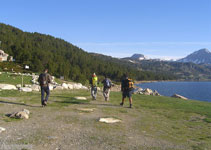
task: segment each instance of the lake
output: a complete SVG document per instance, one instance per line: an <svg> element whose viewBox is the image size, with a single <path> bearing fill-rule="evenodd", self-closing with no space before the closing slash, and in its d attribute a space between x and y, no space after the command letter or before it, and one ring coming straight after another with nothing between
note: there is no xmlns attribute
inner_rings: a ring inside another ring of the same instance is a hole
<svg viewBox="0 0 211 150"><path fill-rule="evenodd" d="M145 83L137 84L137 86L138 86L145 89L145 88L149 88L153 90L157 90L161 95L166 96L171 96L176 93L177 94L187 97L187 98L196 100L205 101L211 102L211 82L152 82L150 83Z"/></svg>

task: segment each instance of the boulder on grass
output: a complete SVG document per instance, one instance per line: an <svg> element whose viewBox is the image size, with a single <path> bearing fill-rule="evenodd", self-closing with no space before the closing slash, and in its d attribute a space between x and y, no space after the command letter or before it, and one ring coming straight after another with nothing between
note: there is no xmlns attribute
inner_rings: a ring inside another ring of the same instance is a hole
<svg viewBox="0 0 211 150"><path fill-rule="evenodd" d="M99 122L108 123L114 123L121 122L121 120L113 118L100 118Z"/></svg>
<svg viewBox="0 0 211 150"><path fill-rule="evenodd" d="M73 85L74 84L68 84L68 89L72 90L74 88Z"/></svg>
<svg viewBox="0 0 211 150"><path fill-rule="evenodd" d="M6 131L6 129L2 127L0 127L0 133L4 131Z"/></svg>
<svg viewBox="0 0 211 150"><path fill-rule="evenodd" d="M26 87L22 87L18 90L25 92L32 92L32 88Z"/></svg>
<svg viewBox="0 0 211 150"><path fill-rule="evenodd" d="M62 89L68 89L68 85L66 83L62 83L62 85L60 85L64 88Z"/></svg>
<svg viewBox="0 0 211 150"><path fill-rule="evenodd" d="M178 98L186 100L189 99L185 97L178 94L175 94L170 97Z"/></svg>
<svg viewBox="0 0 211 150"><path fill-rule="evenodd" d="M35 84L34 83L31 87L32 91L40 91L40 86Z"/></svg>
<svg viewBox="0 0 211 150"><path fill-rule="evenodd" d="M147 88L145 89L141 92L145 95L152 95L153 93L153 91L151 89Z"/></svg>
<svg viewBox="0 0 211 150"><path fill-rule="evenodd" d="M7 84L0 84L0 89L5 90L17 90L17 89L15 85Z"/></svg>
<svg viewBox="0 0 211 150"><path fill-rule="evenodd" d="M87 98L85 97L73 97L77 100L87 100Z"/></svg>
<svg viewBox="0 0 211 150"><path fill-rule="evenodd" d="M28 119L29 117L30 111L26 109L21 110L23 111L16 112L8 115L10 118L23 119Z"/></svg>

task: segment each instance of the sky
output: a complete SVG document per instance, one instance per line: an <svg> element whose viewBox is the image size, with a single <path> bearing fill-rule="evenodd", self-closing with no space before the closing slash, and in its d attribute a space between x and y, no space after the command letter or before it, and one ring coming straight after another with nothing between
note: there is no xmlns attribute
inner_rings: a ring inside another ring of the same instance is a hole
<svg viewBox="0 0 211 150"><path fill-rule="evenodd" d="M54 36L65 40L89 52L99 53L119 58L128 57L135 53L142 54L150 58L179 59L199 49L204 48L211 50L211 0L0 0L0 22L14 26L28 32L37 32Z"/></svg>

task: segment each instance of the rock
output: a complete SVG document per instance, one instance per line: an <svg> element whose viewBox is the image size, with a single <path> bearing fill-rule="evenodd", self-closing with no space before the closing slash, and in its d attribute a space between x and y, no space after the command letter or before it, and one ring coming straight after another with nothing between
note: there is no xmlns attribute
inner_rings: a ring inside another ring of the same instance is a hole
<svg viewBox="0 0 211 150"><path fill-rule="evenodd" d="M58 90L62 90L65 89L61 86L57 86L53 89Z"/></svg>
<svg viewBox="0 0 211 150"><path fill-rule="evenodd" d="M82 88L82 84L80 83L76 83L74 84L73 85L73 89L81 89Z"/></svg>
<svg viewBox="0 0 211 150"><path fill-rule="evenodd" d="M153 92L151 89L147 88L142 91L144 95L151 95Z"/></svg>
<svg viewBox="0 0 211 150"><path fill-rule="evenodd" d="M77 100L87 100L87 98L85 97L73 97Z"/></svg>
<svg viewBox="0 0 211 150"><path fill-rule="evenodd" d="M72 84L68 84L68 89L72 90L74 88Z"/></svg>
<svg viewBox="0 0 211 150"><path fill-rule="evenodd" d="M175 94L170 97L178 98L186 100L189 99L185 97L177 94Z"/></svg>
<svg viewBox="0 0 211 150"><path fill-rule="evenodd" d="M26 109L23 109L24 112L29 115L30 113L30 111Z"/></svg>
<svg viewBox="0 0 211 150"><path fill-rule="evenodd" d="M88 90L88 87L84 86L82 86L81 89Z"/></svg>
<svg viewBox="0 0 211 150"><path fill-rule="evenodd" d="M97 87L97 90L100 91L101 90L100 87Z"/></svg>
<svg viewBox="0 0 211 150"><path fill-rule="evenodd" d="M136 94L142 92L144 90L142 88L138 88L136 89L135 89L133 93Z"/></svg>
<svg viewBox="0 0 211 150"><path fill-rule="evenodd" d="M0 133L4 131L6 131L6 129L2 127L0 127Z"/></svg>
<svg viewBox="0 0 211 150"><path fill-rule="evenodd" d="M93 112L94 110L94 108L78 108L77 110L85 112Z"/></svg>
<svg viewBox="0 0 211 150"><path fill-rule="evenodd" d="M35 84L34 83L31 87L32 91L38 91L36 92L40 91L40 86Z"/></svg>
<svg viewBox="0 0 211 150"><path fill-rule="evenodd" d="M29 87L30 89L32 85L28 84L25 84L24 87Z"/></svg>
<svg viewBox="0 0 211 150"><path fill-rule="evenodd" d="M121 122L121 120L113 118L100 118L99 122L110 123L114 123Z"/></svg>
<svg viewBox="0 0 211 150"><path fill-rule="evenodd" d="M49 85L49 90L51 91L56 87L54 85L50 84Z"/></svg>
<svg viewBox="0 0 211 150"><path fill-rule="evenodd" d="M26 87L22 87L18 90L25 92L32 92L32 88Z"/></svg>
<svg viewBox="0 0 211 150"><path fill-rule="evenodd" d="M5 90L17 90L16 86L8 84L0 84L0 89Z"/></svg>
<svg viewBox="0 0 211 150"><path fill-rule="evenodd" d="M161 96L155 89L153 92L153 96Z"/></svg>
<svg viewBox="0 0 211 150"><path fill-rule="evenodd" d="M22 109L24 110L14 113L10 114L9 116L10 118L23 119L28 119L29 118L29 114L30 114L29 110L26 109Z"/></svg>
<svg viewBox="0 0 211 150"><path fill-rule="evenodd" d="M62 89L68 89L68 85L66 83L62 83L62 85L60 85L64 88Z"/></svg>
<svg viewBox="0 0 211 150"><path fill-rule="evenodd" d="M16 87L17 89L18 87L18 89L22 87L22 85L21 84L17 84Z"/></svg>

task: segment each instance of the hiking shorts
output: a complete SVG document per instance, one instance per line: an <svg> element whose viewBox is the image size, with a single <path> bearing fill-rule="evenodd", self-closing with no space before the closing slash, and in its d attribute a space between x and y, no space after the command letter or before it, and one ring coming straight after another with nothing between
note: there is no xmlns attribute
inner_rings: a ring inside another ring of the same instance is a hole
<svg viewBox="0 0 211 150"><path fill-rule="evenodd" d="M132 96L133 91L123 91L122 94L123 98L127 98L125 97L131 98Z"/></svg>

